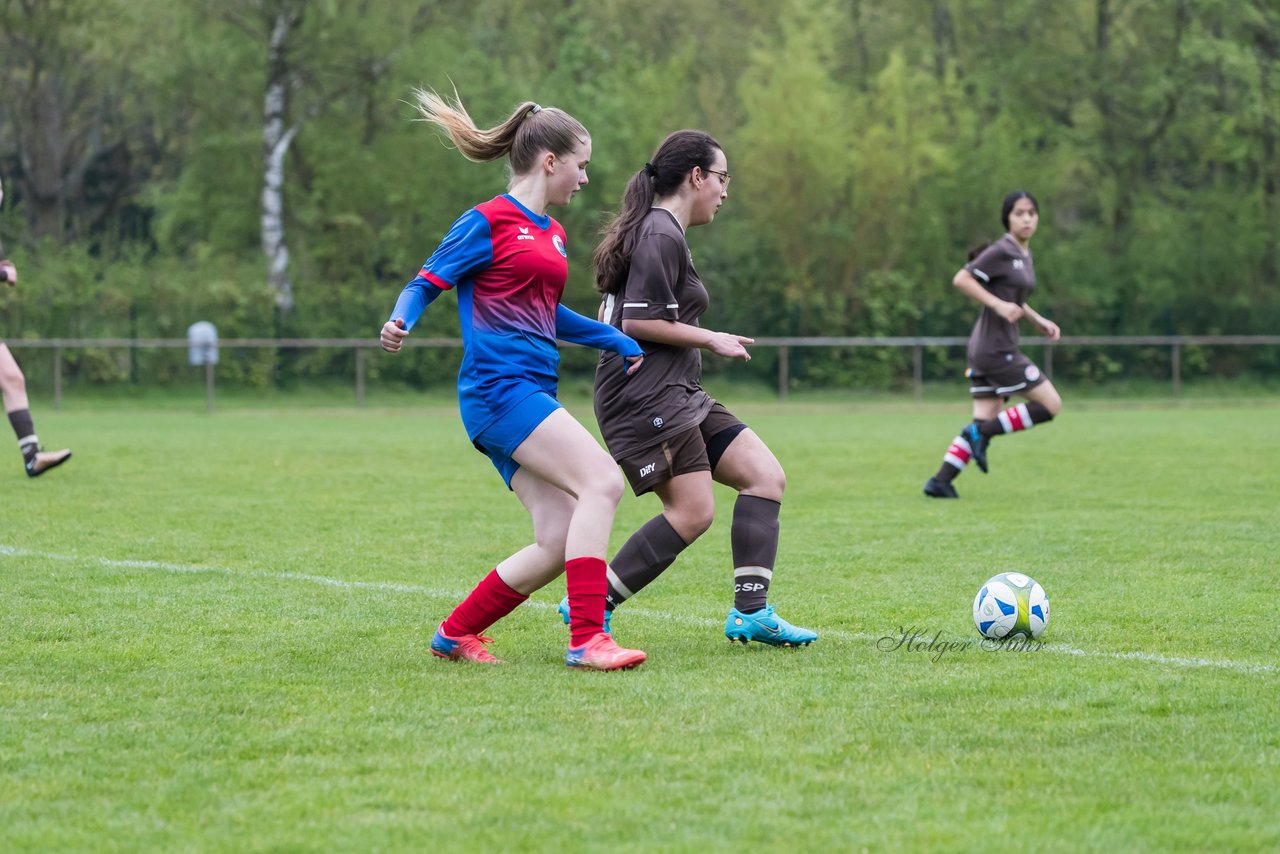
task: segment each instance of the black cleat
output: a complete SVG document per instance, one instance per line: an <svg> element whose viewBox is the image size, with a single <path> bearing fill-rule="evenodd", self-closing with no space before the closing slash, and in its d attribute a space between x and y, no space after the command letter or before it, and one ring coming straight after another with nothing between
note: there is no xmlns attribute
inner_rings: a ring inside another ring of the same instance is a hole
<svg viewBox="0 0 1280 854"><path fill-rule="evenodd" d="M68 448L55 452L38 451L31 461L25 463L26 474L31 478L37 477L69 460L73 454Z"/></svg>
<svg viewBox="0 0 1280 854"><path fill-rule="evenodd" d="M976 422L971 422L962 429L961 434L969 443L973 460L984 474L988 472L987 449L989 442L989 438L981 433Z"/></svg>
<svg viewBox="0 0 1280 854"><path fill-rule="evenodd" d="M927 496L935 498L943 498L958 499L959 496L953 485L949 482L941 481L935 477L931 477L924 486L923 492Z"/></svg>

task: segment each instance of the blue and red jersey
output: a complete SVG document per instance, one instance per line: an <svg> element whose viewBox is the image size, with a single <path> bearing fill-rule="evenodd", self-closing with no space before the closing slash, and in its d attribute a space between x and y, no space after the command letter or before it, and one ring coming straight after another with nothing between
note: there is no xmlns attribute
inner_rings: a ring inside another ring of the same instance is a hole
<svg viewBox="0 0 1280 854"><path fill-rule="evenodd" d="M471 440L533 393L556 394L559 359L557 339L613 351L630 356L642 353L637 343L614 328L579 315L559 304L568 275L565 231L551 216L535 214L506 193L465 212L454 224L416 276L403 290L390 319L402 319L407 330L413 328L426 306L445 290L457 289L464 353L458 379L458 393L462 416Z"/></svg>

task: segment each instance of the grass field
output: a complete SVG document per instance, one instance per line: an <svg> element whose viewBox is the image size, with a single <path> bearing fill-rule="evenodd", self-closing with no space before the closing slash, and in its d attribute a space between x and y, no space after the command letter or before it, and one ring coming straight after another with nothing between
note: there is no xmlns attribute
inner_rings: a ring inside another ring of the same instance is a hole
<svg viewBox="0 0 1280 854"><path fill-rule="evenodd" d="M651 654L641 671L606 674L566 672L562 660L567 633L553 613L564 584L551 585L492 630L507 668L473 668L424 655L433 627L496 561L527 543L527 518L482 457L470 449L450 403L367 408L232 406L206 417L201 398L191 407L85 406L36 413L45 444L77 452L66 468L28 482L13 448L0 484L0 850L188 850L927 851L1259 851L1280 849L1280 580L1275 567L1280 545L1280 408L1266 402L1070 409L1054 424L994 443L991 474L964 473L958 502L929 502L919 492L965 415L965 406L756 404L735 407L771 445L789 472L782 545L771 598L785 617L823 633L810 649L730 646L721 633L731 595L727 517L615 618L618 638ZM979 584L1002 570L1027 571L1047 587L1053 614L1043 649L981 650L968 612ZM628 495L619 510L614 547L657 506ZM717 495L725 518L731 493Z"/></svg>

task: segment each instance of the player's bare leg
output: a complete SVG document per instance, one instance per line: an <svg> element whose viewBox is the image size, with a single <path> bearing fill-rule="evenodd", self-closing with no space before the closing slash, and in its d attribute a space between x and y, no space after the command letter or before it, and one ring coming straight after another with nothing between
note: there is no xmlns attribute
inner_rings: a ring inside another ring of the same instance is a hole
<svg viewBox="0 0 1280 854"><path fill-rule="evenodd" d="M36 477L66 462L72 455L69 449L48 452L41 450L30 413L24 376L7 346L0 342L0 392L6 413L17 437L28 477Z"/></svg>
<svg viewBox="0 0 1280 854"><path fill-rule="evenodd" d="M575 504L564 535L565 574L570 604L570 646L565 665L578 669L602 670L631 669L646 660L645 652L620 648L604 630L604 607L607 585L605 555L616 508L623 491L623 479L611 457L600 446L595 438L566 411L560 408L547 417L514 452L511 457L532 475L572 496Z"/></svg>

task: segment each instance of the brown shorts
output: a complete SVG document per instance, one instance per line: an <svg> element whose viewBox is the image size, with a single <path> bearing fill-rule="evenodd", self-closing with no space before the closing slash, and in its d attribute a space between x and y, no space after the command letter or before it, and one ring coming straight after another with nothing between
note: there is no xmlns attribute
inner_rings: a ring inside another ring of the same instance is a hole
<svg viewBox="0 0 1280 854"><path fill-rule="evenodd" d="M661 443L615 457L636 495L641 495L650 491L657 485L678 475L701 471L713 471L725 449L746 426L717 401L711 408L701 423L664 439Z"/></svg>
<svg viewBox="0 0 1280 854"><path fill-rule="evenodd" d="M993 362L984 364L981 369L969 366L964 375L970 379L970 395L975 398L989 398L993 397L1006 398L1014 394L1021 394L1042 383L1047 379L1035 364L1027 357L1019 351L998 354Z"/></svg>

